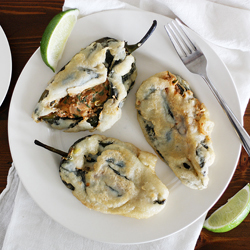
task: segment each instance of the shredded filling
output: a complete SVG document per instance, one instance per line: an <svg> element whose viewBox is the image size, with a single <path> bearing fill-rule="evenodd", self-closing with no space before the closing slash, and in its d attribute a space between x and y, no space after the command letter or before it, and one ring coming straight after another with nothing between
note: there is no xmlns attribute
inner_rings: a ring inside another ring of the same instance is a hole
<svg viewBox="0 0 250 250"><path fill-rule="evenodd" d="M73 118L84 117L89 118L93 116L97 113L98 110L103 108L103 104L105 103L109 96L109 82L107 79L104 83L100 84L89 89L87 89L79 94L74 96L70 96L68 95L61 99L55 106L55 107L59 110L56 112L52 114L63 118Z"/></svg>

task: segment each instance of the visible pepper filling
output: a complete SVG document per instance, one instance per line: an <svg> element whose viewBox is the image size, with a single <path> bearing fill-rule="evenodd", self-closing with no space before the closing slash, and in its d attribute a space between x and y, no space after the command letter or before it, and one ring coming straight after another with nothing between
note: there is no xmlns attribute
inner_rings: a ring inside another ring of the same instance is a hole
<svg viewBox="0 0 250 250"><path fill-rule="evenodd" d="M70 96L68 95L61 99L55 106L58 110L54 115L61 117L73 118L84 117L89 118L93 116L98 111L96 110L102 109L104 102L108 99L109 95L109 83L107 79L105 82L94 87L90 89L88 89L79 94L74 96Z"/></svg>

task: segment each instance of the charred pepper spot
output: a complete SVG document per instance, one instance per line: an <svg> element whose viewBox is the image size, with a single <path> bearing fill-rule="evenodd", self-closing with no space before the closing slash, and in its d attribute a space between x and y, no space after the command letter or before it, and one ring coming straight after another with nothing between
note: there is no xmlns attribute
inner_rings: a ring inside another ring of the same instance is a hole
<svg viewBox="0 0 250 250"><path fill-rule="evenodd" d="M128 180L130 180L125 176L120 174L120 172L113 168L109 165L107 166L114 171L114 173Z"/></svg>
<svg viewBox="0 0 250 250"><path fill-rule="evenodd" d="M41 101L48 96L49 92L48 90L45 90L42 94L38 102L42 102Z"/></svg>
<svg viewBox="0 0 250 250"><path fill-rule="evenodd" d="M121 197L123 195L121 194L117 191L117 190L110 186L106 184L106 185L109 189L117 194L117 197Z"/></svg>
<svg viewBox="0 0 250 250"><path fill-rule="evenodd" d="M98 125L99 121L99 116L102 110L100 109L98 109L95 113L95 115L91 117L86 121L91 124L92 127L96 127Z"/></svg>
<svg viewBox="0 0 250 250"><path fill-rule="evenodd" d="M62 181L66 186L68 188L73 191L75 190L75 187L71 184L64 181Z"/></svg>
<svg viewBox="0 0 250 250"><path fill-rule="evenodd" d="M86 176L85 176L88 172L84 170L83 170L80 169L76 171L76 176L79 176L84 184L85 188L85 193L86 191L86 187L90 186L88 185L86 185Z"/></svg>
<svg viewBox="0 0 250 250"><path fill-rule="evenodd" d="M155 139L155 133L153 124L145 119L143 119L145 129L150 139L153 140Z"/></svg>
<svg viewBox="0 0 250 250"><path fill-rule="evenodd" d="M186 169L190 169L190 166L186 163L184 161L183 165Z"/></svg>
<svg viewBox="0 0 250 250"><path fill-rule="evenodd" d="M165 108L168 115L174 120L175 120L174 116L169 105L168 105L167 101L163 102L165 103Z"/></svg>
<svg viewBox="0 0 250 250"><path fill-rule="evenodd" d="M177 83L176 85L175 83L175 88L177 92L181 95L184 95L182 94L186 91L185 90L181 85Z"/></svg>
<svg viewBox="0 0 250 250"><path fill-rule="evenodd" d="M161 200L156 200L153 202L154 204L159 203L157 204L162 205L167 201L165 199Z"/></svg>
<svg viewBox="0 0 250 250"><path fill-rule="evenodd" d="M156 91L156 88L152 87L150 88L149 89L145 97L144 98L144 99L148 99L150 95Z"/></svg>
<svg viewBox="0 0 250 250"><path fill-rule="evenodd" d="M168 142L172 140L172 130L169 130L166 134L166 139Z"/></svg>
<svg viewBox="0 0 250 250"><path fill-rule="evenodd" d="M201 168L203 168L205 164L205 159L204 154L201 147L197 147L196 150L196 155L198 156L199 160L199 164Z"/></svg>
<svg viewBox="0 0 250 250"><path fill-rule="evenodd" d="M112 68L113 68L117 65L121 63L122 61L120 58L119 60L115 60L113 63Z"/></svg>
<svg viewBox="0 0 250 250"><path fill-rule="evenodd" d="M203 168L205 164L205 158L202 158L200 162L200 167Z"/></svg>
<svg viewBox="0 0 250 250"><path fill-rule="evenodd" d="M155 138L155 132L153 127L151 125L150 127L148 123L147 125L146 123L145 128L150 138Z"/></svg>
<svg viewBox="0 0 250 250"><path fill-rule="evenodd" d="M86 160L86 162L88 162L92 163L97 161L97 156L95 155L89 154L86 156L85 154L84 156Z"/></svg>
<svg viewBox="0 0 250 250"><path fill-rule="evenodd" d="M62 122L68 118L64 118L58 117L53 113L54 114L51 114L47 116L42 117L42 119L46 121L49 124L53 125L60 126L61 122ZM71 122L69 126L73 128L75 126L83 119L81 117L77 117L73 116L75 117L71 119L70 118Z"/></svg>
<svg viewBox="0 0 250 250"><path fill-rule="evenodd" d="M83 118L77 118L79 119L75 122L70 124L69 127L70 128L72 128L76 126L82 119Z"/></svg>
<svg viewBox="0 0 250 250"><path fill-rule="evenodd" d="M62 67L59 71L59 72L65 70L66 66L70 63L70 61Z"/></svg>
<svg viewBox="0 0 250 250"><path fill-rule="evenodd" d="M116 42L119 40L112 38L108 37L104 37L100 39L99 39L94 42L99 43L104 47L108 47L109 43L112 42Z"/></svg>
<svg viewBox="0 0 250 250"><path fill-rule="evenodd" d="M203 142L202 140L200 144L206 149L208 149L209 148L207 144L206 145L206 140L204 138Z"/></svg>
<svg viewBox="0 0 250 250"><path fill-rule="evenodd" d="M125 163L122 161L115 162L115 159L114 158L113 158L106 159L106 162L111 163L121 168L124 168L125 167Z"/></svg>
<svg viewBox="0 0 250 250"><path fill-rule="evenodd" d="M135 63L132 63L130 71L126 74L122 76L122 82L124 83L128 80L129 80L131 75L135 72L136 68Z"/></svg>
<svg viewBox="0 0 250 250"><path fill-rule="evenodd" d="M110 71L111 69L112 62L114 58L115 57L111 54L110 50L107 50L106 54L105 63L104 64L106 68Z"/></svg>
<svg viewBox="0 0 250 250"><path fill-rule="evenodd" d="M110 96L111 100L112 98L117 100L118 98L118 94L119 94L116 87L111 83L110 84Z"/></svg>
<svg viewBox="0 0 250 250"><path fill-rule="evenodd" d="M114 158L108 158L110 159L106 159L106 162L110 163L114 163L115 159L114 161Z"/></svg>
<svg viewBox="0 0 250 250"><path fill-rule="evenodd" d="M87 58L91 56L90 55L97 49L97 43L95 42L96 43L92 43L92 47L90 48L89 53L87 56Z"/></svg>
<svg viewBox="0 0 250 250"><path fill-rule="evenodd" d="M164 160L165 160L163 156L160 152L160 151L156 149L157 150L155 150L160 157Z"/></svg>
<svg viewBox="0 0 250 250"><path fill-rule="evenodd" d="M122 161L120 161L116 163L117 166L123 168L125 167L125 163Z"/></svg>
<svg viewBox="0 0 250 250"><path fill-rule="evenodd" d="M99 78L100 75L93 70L85 67L80 66L77 68L80 72L81 71L85 72L93 78ZM85 81L81 82L84 83L85 83Z"/></svg>
<svg viewBox="0 0 250 250"><path fill-rule="evenodd" d="M168 116L170 116L174 121L175 119L175 118L172 112L167 99L166 100L166 95L168 95L168 88L166 88L164 89L166 93L162 92L161 94L163 95L161 95L163 100L165 110Z"/></svg>
<svg viewBox="0 0 250 250"><path fill-rule="evenodd" d="M167 106L168 114L173 118L171 119L175 119L173 114L169 106Z"/></svg>
<svg viewBox="0 0 250 250"><path fill-rule="evenodd" d="M103 147L105 147L114 143L110 141L107 142L99 142L99 145Z"/></svg>
<svg viewBox="0 0 250 250"><path fill-rule="evenodd" d="M147 123L145 127L147 131L150 136L155 136L155 133L153 127L148 125Z"/></svg>

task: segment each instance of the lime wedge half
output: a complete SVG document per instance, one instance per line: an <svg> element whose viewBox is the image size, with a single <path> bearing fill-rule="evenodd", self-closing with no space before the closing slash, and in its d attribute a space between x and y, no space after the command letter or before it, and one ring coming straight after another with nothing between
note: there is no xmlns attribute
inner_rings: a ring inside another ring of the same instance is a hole
<svg viewBox="0 0 250 250"><path fill-rule="evenodd" d="M54 17L49 23L44 32L41 40L40 49L42 58L46 65L50 67L54 72L61 57L63 53L66 43L77 20L79 13L79 9L71 9L66 11L61 12Z"/></svg>
<svg viewBox="0 0 250 250"><path fill-rule="evenodd" d="M222 206L213 213L209 218L205 220L203 227L210 231L220 233L229 231L239 225L246 217L249 213L250 209L250 184L248 183L247 185L238 192L231 198L230 198L226 204Z"/></svg>

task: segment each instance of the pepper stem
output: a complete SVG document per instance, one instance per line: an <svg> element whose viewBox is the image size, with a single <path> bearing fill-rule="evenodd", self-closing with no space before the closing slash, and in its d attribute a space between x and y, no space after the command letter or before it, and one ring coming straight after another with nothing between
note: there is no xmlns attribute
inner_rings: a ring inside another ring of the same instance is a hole
<svg viewBox="0 0 250 250"><path fill-rule="evenodd" d="M126 43L125 48L126 48L128 53L130 54L143 45L150 36L151 36L155 29L157 25L157 21L155 20L154 19L153 23L148 31L141 40L137 43L132 45L127 45Z"/></svg>
<svg viewBox="0 0 250 250"><path fill-rule="evenodd" d="M37 140L34 141L35 144L44 148L50 151L60 155L65 158L68 156L68 153L62 151L54 148L42 143L43 142L41 142Z"/></svg>

